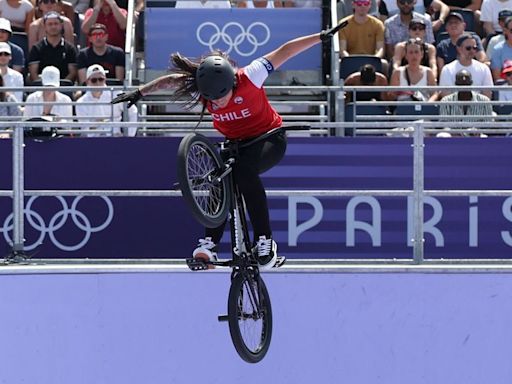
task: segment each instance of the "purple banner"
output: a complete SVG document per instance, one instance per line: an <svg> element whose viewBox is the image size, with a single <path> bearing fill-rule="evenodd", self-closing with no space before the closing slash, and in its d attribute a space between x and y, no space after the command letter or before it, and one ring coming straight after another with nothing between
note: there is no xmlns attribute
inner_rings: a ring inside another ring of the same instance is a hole
<svg viewBox="0 0 512 384"><path fill-rule="evenodd" d="M42 258L183 258L189 256L203 230L192 218L182 199L178 197L26 197L26 251ZM413 227L412 201L405 197L385 197L357 196L346 198L303 196L269 198L274 236L278 242L280 252L290 258L355 258L359 259L412 258L411 240ZM25 189L115 189L170 190L176 180L175 161L179 138L100 138L96 139L63 139L41 143L28 141L25 150ZM406 138L290 138L286 158L279 165L264 175L264 182L268 190L326 189L412 190L413 162L411 140ZM512 246L512 197L464 197L427 197L425 207L425 258L507 258ZM511 141L503 138L455 138L451 139L427 139L425 150L425 189L512 189L512 179L507 177L512 160ZM12 204L10 198L2 197L0 201L0 251L10 249L9 241L12 237ZM11 140L0 140L0 190L11 189ZM222 250L226 252L228 245L223 243Z"/></svg>

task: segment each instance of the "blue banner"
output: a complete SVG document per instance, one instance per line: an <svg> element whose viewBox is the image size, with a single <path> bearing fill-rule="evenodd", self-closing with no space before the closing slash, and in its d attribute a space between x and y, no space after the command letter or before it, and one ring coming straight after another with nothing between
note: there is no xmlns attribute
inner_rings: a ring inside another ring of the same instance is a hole
<svg viewBox="0 0 512 384"><path fill-rule="evenodd" d="M186 9L164 8L148 8L145 13L146 33L146 68L153 70L165 70L169 68L170 53L177 52L190 57L199 57L215 49L224 50L241 67L248 65L252 60L270 52L289 40L304 35L318 33L322 28L320 9ZM281 68L285 70L320 70L322 65L321 45L319 44L289 61Z"/></svg>
<svg viewBox="0 0 512 384"><path fill-rule="evenodd" d="M26 251L42 258L183 258L189 256L203 230L194 220L181 198L177 197L25 197ZM272 227L281 253L291 258L312 258L399 259L412 258L413 208L411 198L400 197L355 196L350 197L289 196L269 198ZM176 179L176 153L180 138L98 138L94 139L63 139L41 143L28 141L25 150L25 189L112 189L171 190ZM280 164L262 176L267 189L292 190L412 190L413 162L411 140L407 138L290 138L286 156ZM475 258L491 259L509 258L512 245L512 197L432 197L425 199L425 257L438 259ZM425 143L425 189L430 190L512 189L512 178L508 177L512 160L511 141L503 138L462 138L442 139L428 138ZM8 253L12 236L12 199L4 197L0 199L0 252ZM9 190L12 185L10 140L0 140L0 190ZM227 244L222 244L223 257L229 248Z"/></svg>

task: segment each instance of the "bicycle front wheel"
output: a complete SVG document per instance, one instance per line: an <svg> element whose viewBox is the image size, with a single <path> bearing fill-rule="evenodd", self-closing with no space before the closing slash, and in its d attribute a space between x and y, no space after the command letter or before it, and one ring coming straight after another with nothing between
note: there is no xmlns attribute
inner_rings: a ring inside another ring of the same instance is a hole
<svg viewBox="0 0 512 384"><path fill-rule="evenodd" d="M270 345L272 333L272 312L270 298L265 284L261 277L250 274L240 273L233 278L229 294L228 305L228 318L231 337L236 350L242 359L250 363L256 363L262 360L266 354Z"/></svg>
<svg viewBox="0 0 512 384"><path fill-rule="evenodd" d="M225 177L219 181L215 180L214 176L219 174L219 170L222 169L223 163L221 158L218 152L209 139L202 135L198 134L189 134L183 138L178 149L177 170L177 175L180 189L184 199L191 209L193 216L203 225L207 227L214 228L219 226L226 220L229 208L229 193L228 191L229 185Z"/></svg>

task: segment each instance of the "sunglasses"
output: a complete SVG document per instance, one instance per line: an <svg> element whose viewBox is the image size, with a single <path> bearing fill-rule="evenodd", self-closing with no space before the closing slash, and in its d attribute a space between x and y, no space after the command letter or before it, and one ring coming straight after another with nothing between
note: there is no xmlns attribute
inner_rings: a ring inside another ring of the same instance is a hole
<svg viewBox="0 0 512 384"><path fill-rule="evenodd" d="M409 28L411 29L409 30L415 31L419 31L424 30L427 28L424 26L414 26Z"/></svg>
<svg viewBox="0 0 512 384"><path fill-rule="evenodd" d="M7 52L0 52L0 56L11 56L11 54Z"/></svg>
<svg viewBox="0 0 512 384"><path fill-rule="evenodd" d="M370 5L370 1L355 1L354 4L358 6L368 6Z"/></svg>
<svg viewBox="0 0 512 384"><path fill-rule="evenodd" d="M512 72L509 72L505 73L505 76L508 77L512 76Z"/></svg>
<svg viewBox="0 0 512 384"><path fill-rule="evenodd" d="M476 46L465 46L467 47L463 47L468 51L472 51L471 50L477 51L478 49L478 47Z"/></svg>
<svg viewBox="0 0 512 384"><path fill-rule="evenodd" d="M104 32L95 32L90 34L91 37L102 38L106 36L106 33Z"/></svg>
<svg viewBox="0 0 512 384"><path fill-rule="evenodd" d="M415 1L413 0L399 0L399 4L404 5L408 5L413 3Z"/></svg>
<svg viewBox="0 0 512 384"><path fill-rule="evenodd" d="M89 81L93 84L105 82L106 79L104 78L90 78Z"/></svg>

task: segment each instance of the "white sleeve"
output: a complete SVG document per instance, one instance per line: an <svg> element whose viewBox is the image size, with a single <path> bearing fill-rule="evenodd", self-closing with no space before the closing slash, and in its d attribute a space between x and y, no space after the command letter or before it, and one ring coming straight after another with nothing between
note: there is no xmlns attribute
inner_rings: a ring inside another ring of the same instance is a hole
<svg viewBox="0 0 512 384"><path fill-rule="evenodd" d="M482 2L481 9L481 14L480 21L483 22L493 22L492 15L492 6L491 1L487 0L483 0Z"/></svg>
<svg viewBox="0 0 512 384"><path fill-rule="evenodd" d="M246 74L249 79L257 88L261 88L263 84L266 79L274 70L272 63L263 57L254 60L247 66L243 68L244 73Z"/></svg>

